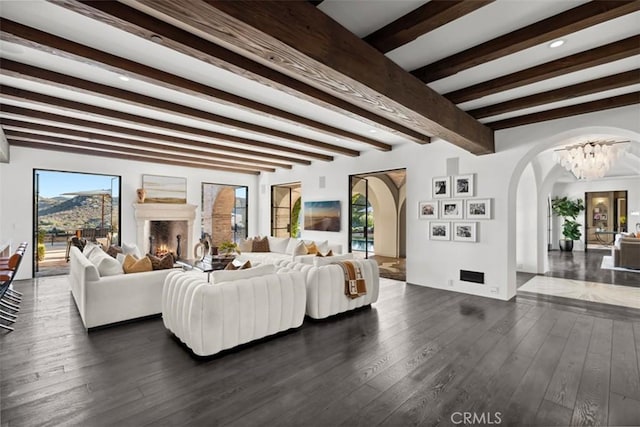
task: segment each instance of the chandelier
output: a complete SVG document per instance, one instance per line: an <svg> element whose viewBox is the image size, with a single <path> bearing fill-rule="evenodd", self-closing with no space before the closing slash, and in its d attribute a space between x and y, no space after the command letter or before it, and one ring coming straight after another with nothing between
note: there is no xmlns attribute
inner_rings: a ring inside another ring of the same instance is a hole
<svg viewBox="0 0 640 427"><path fill-rule="evenodd" d="M572 172L578 179L587 179L602 178L609 169L624 150L624 147L618 144L629 141L611 142L606 140L602 142L589 142L580 145L568 147L555 151L554 156L554 160L567 170Z"/></svg>

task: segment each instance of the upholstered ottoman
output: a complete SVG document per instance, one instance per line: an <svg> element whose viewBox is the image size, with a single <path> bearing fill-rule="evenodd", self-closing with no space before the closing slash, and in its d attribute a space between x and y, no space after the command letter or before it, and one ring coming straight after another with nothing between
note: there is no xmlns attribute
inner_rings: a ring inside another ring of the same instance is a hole
<svg viewBox="0 0 640 427"><path fill-rule="evenodd" d="M299 327L304 320L306 296L305 284L303 274L297 271L276 274L274 265L266 265L247 270L235 271L213 272L212 283L207 282L203 275L186 272L173 272L168 275L163 289L162 302L163 321L166 328L172 332L196 354L201 356L212 355L224 350L293 328Z"/></svg>

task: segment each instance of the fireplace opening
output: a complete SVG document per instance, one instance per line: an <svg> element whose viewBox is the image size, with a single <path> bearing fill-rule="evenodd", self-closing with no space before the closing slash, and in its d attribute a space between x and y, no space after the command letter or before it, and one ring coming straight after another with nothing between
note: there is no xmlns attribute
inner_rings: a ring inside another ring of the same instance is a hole
<svg viewBox="0 0 640 427"><path fill-rule="evenodd" d="M175 259L180 259L187 253L185 245L187 240L188 232L188 221L180 220L162 220L160 221L149 221L149 232L148 253L161 257L169 253L173 255Z"/></svg>

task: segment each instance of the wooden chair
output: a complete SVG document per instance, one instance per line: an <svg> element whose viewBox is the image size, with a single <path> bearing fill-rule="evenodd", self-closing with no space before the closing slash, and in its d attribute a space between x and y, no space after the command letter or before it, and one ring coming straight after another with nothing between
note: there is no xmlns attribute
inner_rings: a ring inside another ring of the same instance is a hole
<svg viewBox="0 0 640 427"><path fill-rule="evenodd" d="M0 320L12 324L18 319L15 313L19 313L19 305L22 300L22 293L11 288L12 282L16 276L28 244L24 242L19 245L16 251L11 257L0 259ZM14 330L12 327L0 322L0 328L10 331Z"/></svg>

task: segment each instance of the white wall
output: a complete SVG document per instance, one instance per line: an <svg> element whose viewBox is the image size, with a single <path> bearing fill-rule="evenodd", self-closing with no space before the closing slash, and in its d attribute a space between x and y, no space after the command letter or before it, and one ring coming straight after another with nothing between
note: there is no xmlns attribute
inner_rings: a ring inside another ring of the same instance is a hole
<svg viewBox="0 0 640 427"><path fill-rule="evenodd" d="M579 137L597 134L614 135L640 141L640 125L637 106L630 106L496 132L496 154L475 156L445 142L437 140L427 145L409 144L385 153L370 150L356 159L340 158L331 163L315 162L309 167L294 167L292 170L260 175L260 206L269 206L269 185L302 181L303 200L340 200L342 204L342 223L340 232L334 233L302 230L302 236L307 239L327 239L348 248L348 219L349 175L399 168L407 168L407 281L415 284L510 300L515 295L517 190L523 170L538 154L554 146L566 144ZM446 175L447 158L459 158L459 174L476 173L476 198L493 198L493 219L478 221L478 243L432 241L428 239L428 222L417 218L418 201L431 199L431 182L433 177ZM484 272L486 285L481 285L457 281L460 269ZM259 232L269 234L270 218L268 209L261 209L259 220ZM326 188L319 188L320 177L326 177Z"/></svg>
<svg viewBox="0 0 640 427"><path fill-rule="evenodd" d="M10 164L0 164L0 238L9 239L14 242L29 241L28 260L32 257L32 225L33 169L43 169L115 175L121 176L122 193L121 198L122 213L121 226L122 241L136 241L135 223L132 205L136 200L136 189L142 186L142 174L148 174L187 177L187 202L201 207L201 182L248 186L249 222L249 234L257 232L257 176L214 171L116 159L109 159L83 155L37 150L19 147L11 147ZM194 243L200 236L201 211L197 209L194 234L189 240ZM27 278L32 276L32 263L22 263L18 278ZM185 253L191 253L193 248L185 248Z"/></svg>
<svg viewBox="0 0 640 427"><path fill-rule="evenodd" d="M537 184L533 166L531 162L520 177L520 181L518 186L516 208L517 234L516 259L518 271L534 273L538 272L537 258L538 226L537 220L538 212Z"/></svg>

